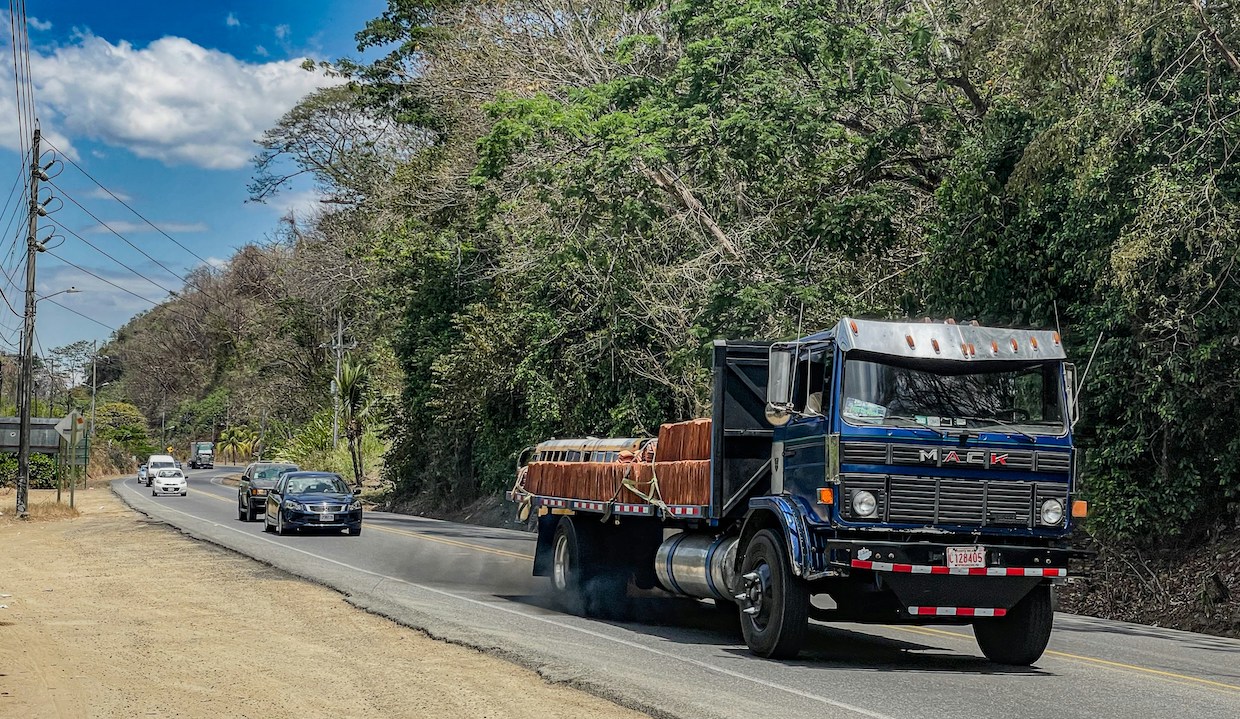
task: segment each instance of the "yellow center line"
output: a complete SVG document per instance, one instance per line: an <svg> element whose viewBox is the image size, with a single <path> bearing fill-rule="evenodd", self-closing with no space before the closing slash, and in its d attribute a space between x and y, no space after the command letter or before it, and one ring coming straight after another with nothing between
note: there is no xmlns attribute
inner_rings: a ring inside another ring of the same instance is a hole
<svg viewBox="0 0 1240 719"><path fill-rule="evenodd" d="M1172 680L1178 683L1189 682L1228 692L1240 692L1240 686L1167 671L1103 659L1047 649L1045 654L1061 658L1123 670L1153 675ZM889 628L926 635L948 637L959 640L972 640L971 635L928 627L913 627L888 625Z"/></svg>
<svg viewBox="0 0 1240 719"><path fill-rule="evenodd" d="M531 555L499 549L433 536L418 532L381 526L372 522L368 525L371 529L395 534L399 534L419 539L495 555L525 560L532 560ZM199 495L232 504L234 500L207 492L198 492Z"/></svg>

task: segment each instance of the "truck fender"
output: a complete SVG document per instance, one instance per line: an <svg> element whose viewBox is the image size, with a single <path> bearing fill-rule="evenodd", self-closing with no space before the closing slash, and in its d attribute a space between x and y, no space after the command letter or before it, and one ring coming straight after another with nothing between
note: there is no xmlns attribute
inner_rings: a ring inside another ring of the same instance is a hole
<svg viewBox="0 0 1240 719"><path fill-rule="evenodd" d="M757 532L763 529L778 529L783 535L793 570L796 575L801 576L805 574L809 561L807 550L809 544L804 521L797 506L785 497L777 496L751 498L749 505L749 510L742 526L734 568L739 574L748 543Z"/></svg>

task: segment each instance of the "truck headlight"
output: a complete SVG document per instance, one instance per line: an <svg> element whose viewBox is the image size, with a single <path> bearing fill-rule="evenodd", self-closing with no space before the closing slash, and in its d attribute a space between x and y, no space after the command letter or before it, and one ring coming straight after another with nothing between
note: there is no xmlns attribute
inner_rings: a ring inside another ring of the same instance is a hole
<svg viewBox="0 0 1240 719"><path fill-rule="evenodd" d="M869 491L861 490L853 493L851 501L852 510L856 516L863 517L872 517L876 515L877 511L877 501L875 495Z"/></svg>
<svg viewBox="0 0 1240 719"><path fill-rule="evenodd" d="M1043 524L1053 526L1062 524L1064 516L1064 506L1058 499L1048 499L1042 503L1040 511L1040 519Z"/></svg>

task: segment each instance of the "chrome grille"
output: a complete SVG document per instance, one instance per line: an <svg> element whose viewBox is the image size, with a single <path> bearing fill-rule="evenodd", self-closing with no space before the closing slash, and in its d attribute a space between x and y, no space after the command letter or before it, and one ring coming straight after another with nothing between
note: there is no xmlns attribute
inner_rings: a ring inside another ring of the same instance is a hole
<svg viewBox="0 0 1240 719"><path fill-rule="evenodd" d="M871 443L849 442L842 445L842 462L849 464L889 464L888 450L892 445L885 443Z"/></svg>
<svg viewBox="0 0 1240 719"><path fill-rule="evenodd" d="M336 504L318 504L314 505L306 505L306 511L318 513L337 513L345 511L345 506Z"/></svg>
<svg viewBox="0 0 1240 719"><path fill-rule="evenodd" d="M879 500L879 517L890 523L901 524L1031 527L1036 526L1038 506L1047 499L1055 498L1066 503L1068 491L1067 484L902 476L874 477L847 475L842 478L843 500L840 512L847 519L852 519L850 498L852 492L861 489L874 490Z"/></svg>
<svg viewBox="0 0 1240 719"><path fill-rule="evenodd" d="M1037 453L1037 461L1036 470L1042 472L1068 473L1070 466L1070 454L1061 452L1051 452L1041 451Z"/></svg>

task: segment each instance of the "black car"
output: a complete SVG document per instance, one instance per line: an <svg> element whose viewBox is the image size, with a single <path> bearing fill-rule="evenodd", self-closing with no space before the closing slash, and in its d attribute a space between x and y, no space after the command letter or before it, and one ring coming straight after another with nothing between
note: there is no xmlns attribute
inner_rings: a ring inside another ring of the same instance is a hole
<svg viewBox="0 0 1240 719"><path fill-rule="evenodd" d="M267 496L264 529L282 535L304 528L348 529L350 536L360 536L362 527L362 515L361 500L354 495L360 494L361 488L351 489L341 476L330 472L296 471L284 473Z"/></svg>
<svg viewBox="0 0 1240 719"><path fill-rule="evenodd" d="M238 487L238 519L245 521L253 521L264 512L268 492L274 487L280 475L286 472L299 470L298 465L287 463L277 463L259 462L250 464L244 472Z"/></svg>

